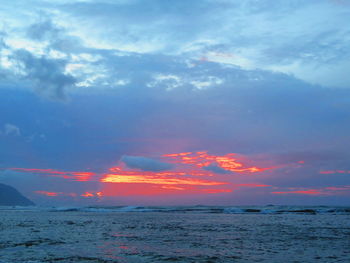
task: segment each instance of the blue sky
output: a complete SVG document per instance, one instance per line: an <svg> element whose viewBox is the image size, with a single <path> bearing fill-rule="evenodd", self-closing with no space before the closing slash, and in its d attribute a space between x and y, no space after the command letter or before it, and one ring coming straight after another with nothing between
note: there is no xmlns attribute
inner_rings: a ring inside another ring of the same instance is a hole
<svg viewBox="0 0 350 263"><path fill-rule="evenodd" d="M305 204L348 204L350 192L349 138L350 130L350 0L272 1L255 0L235 1L173 1L157 0L147 1L125 0L115 1L99 0L73 1L15 0L1 4L0 55L0 182L13 185L39 204L63 203L164 204L264 204L268 203ZM191 163L165 155L191 152L183 156L196 159ZM73 173L91 173L88 178L82 179ZM236 162L249 170L229 168ZM114 182L106 182L112 172ZM253 166L263 170L250 172ZM206 188L210 180L214 185Z"/></svg>

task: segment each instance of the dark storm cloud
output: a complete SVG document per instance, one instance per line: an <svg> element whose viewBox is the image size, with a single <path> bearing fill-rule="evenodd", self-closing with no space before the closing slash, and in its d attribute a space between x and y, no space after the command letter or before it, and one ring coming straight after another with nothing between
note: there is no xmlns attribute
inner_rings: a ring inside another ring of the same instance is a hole
<svg viewBox="0 0 350 263"><path fill-rule="evenodd" d="M134 168L139 169L145 171L151 171L155 172L169 170L173 167L171 164L163 162L153 159L144 157L136 156L124 156L120 159L130 168Z"/></svg>

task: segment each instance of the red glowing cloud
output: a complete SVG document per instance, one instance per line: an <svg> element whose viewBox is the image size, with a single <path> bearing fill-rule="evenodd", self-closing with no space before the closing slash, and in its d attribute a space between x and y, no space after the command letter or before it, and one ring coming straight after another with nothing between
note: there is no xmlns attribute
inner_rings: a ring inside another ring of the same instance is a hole
<svg viewBox="0 0 350 263"><path fill-rule="evenodd" d="M272 187L272 185L260 184L252 183L248 183L246 184L238 184L235 186L242 187L250 187L254 188L261 187Z"/></svg>
<svg viewBox="0 0 350 263"><path fill-rule="evenodd" d="M47 191L37 190L39 191L34 191L34 193L47 196L49 197L66 196L72 197L76 197L78 196L87 198L90 197L101 197L103 196L102 192L84 192L84 193L79 195L76 193L71 193L57 192Z"/></svg>
<svg viewBox="0 0 350 263"><path fill-rule="evenodd" d="M94 197L95 195L94 194L89 192L84 192L86 193L80 195L83 197Z"/></svg>
<svg viewBox="0 0 350 263"><path fill-rule="evenodd" d="M323 174L350 174L350 171L348 170L323 170L325 171L321 171L318 173Z"/></svg>
<svg viewBox="0 0 350 263"><path fill-rule="evenodd" d="M315 189L311 189L307 190L303 190L287 191L281 191L271 192L274 194L294 194L311 195L322 195L324 194L320 191Z"/></svg>
<svg viewBox="0 0 350 263"><path fill-rule="evenodd" d="M35 191L35 193L48 196L53 197L60 195L61 193L54 192L42 191Z"/></svg>
<svg viewBox="0 0 350 263"><path fill-rule="evenodd" d="M120 165L109 169L112 173L105 174L100 180L103 184L102 193L106 196L118 196L141 195L177 194L187 194L204 193L208 191L202 187L215 187L229 184L226 182L203 179L193 178L193 176L198 177L199 173L202 177L206 175L211 176L208 172L202 172L192 169L188 170L184 170L161 172L139 171L140 170L128 169L122 162ZM216 189L217 192L227 192L229 189Z"/></svg>
<svg viewBox="0 0 350 263"><path fill-rule="evenodd" d="M240 174L244 175L248 174L262 172L276 167L261 167L250 165L251 161L236 154L231 153L224 155L213 155L204 150L200 152L185 152L163 155L158 158L162 162L156 161L150 163L161 163L170 164L168 170L158 171L142 170L141 166L131 166L123 158L105 174L96 174L92 172L74 171L62 171L51 169L17 168L7 168L10 170L24 172L46 176L56 177L72 181L85 182L94 182L99 183L100 188L99 192L95 192L87 191L83 193L74 193L70 194L59 192L37 191L35 193L52 197L63 196L67 196L89 198L98 198L116 196L163 195L220 194L229 193L236 189L248 187L252 188L261 187L271 187L268 185L257 183L236 184L229 182L230 174ZM133 161L144 160L149 158L139 157L141 158L134 158Z"/></svg>
<svg viewBox="0 0 350 263"><path fill-rule="evenodd" d="M271 169L275 168L277 167L269 167L265 168L245 165L242 161L240 161L237 154L231 153L224 155L211 155L206 151L199 152L189 152L173 154L168 154L161 156L171 163L185 164L189 164L201 168L206 167L212 165L216 165L221 168L227 171L239 173L253 173L260 172Z"/></svg>
<svg viewBox="0 0 350 263"><path fill-rule="evenodd" d="M51 197L64 196L76 197L78 195L75 193L71 193L55 192L43 191L39 190L41 191L34 191L34 193L47 196Z"/></svg>
<svg viewBox="0 0 350 263"><path fill-rule="evenodd" d="M324 187L315 189L295 188L288 188L286 189L288 190L271 192L273 194L278 194L283 195L290 194L305 195L320 196L341 195L349 195L350 193L350 186L341 186L339 187Z"/></svg>
<svg viewBox="0 0 350 263"><path fill-rule="evenodd" d="M74 181L78 181L83 182L90 181L91 177L95 176L96 174L92 172L80 172L60 171L52 169L43 169L23 168L7 168L7 170L8 170L31 173L44 175L45 176L57 177L66 179Z"/></svg>
<svg viewBox="0 0 350 263"><path fill-rule="evenodd" d="M109 169L110 173L104 174L100 180L103 184L102 192L107 196L146 195L169 194L191 194L228 193L240 187L267 187L270 185L258 184L234 184L227 182L227 175L225 180L212 179L219 176L214 170L204 169L208 166L214 165L225 171L245 174L261 172L267 170L275 168L273 167L264 168L255 166L245 165L241 159L235 154L229 154L221 156L217 155L210 155L205 151L201 152L186 152L162 155L161 157L163 161L174 165L173 169L161 172L143 171L139 169L132 169L126 166L124 162L119 162L119 165ZM203 178L198 179L199 176Z"/></svg>
<svg viewBox="0 0 350 263"><path fill-rule="evenodd" d="M165 185L142 183L104 183L102 191L104 196L108 197L123 196L142 196L171 195L190 195L205 194L212 193L210 194L219 193L225 193L232 192L232 189L225 189L209 188L205 186L189 185Z"/></svg>
<svg viewBox="0 0 350 263"><path fill-rule="evenodd" d="M165 177L163 176L155 176L146 174L146 175L141 174L137 175L117 174L108 174L100 181L106 183L137 183L167 185L204 185L209 186L227 184L223 182L219 182L202 180L186 178Z"/></svg>

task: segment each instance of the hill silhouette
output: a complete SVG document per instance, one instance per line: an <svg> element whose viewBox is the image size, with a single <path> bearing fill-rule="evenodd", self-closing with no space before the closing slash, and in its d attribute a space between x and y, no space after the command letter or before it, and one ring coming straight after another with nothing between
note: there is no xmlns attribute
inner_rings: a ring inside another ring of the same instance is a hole
<svg viewBox="0 0 350 263"><path fill-rule="evenodd" d="M8 185L7 185L0 183L0 206L31 206L35 205L34 203L25 197L19 192L14 188Z"/></svg>

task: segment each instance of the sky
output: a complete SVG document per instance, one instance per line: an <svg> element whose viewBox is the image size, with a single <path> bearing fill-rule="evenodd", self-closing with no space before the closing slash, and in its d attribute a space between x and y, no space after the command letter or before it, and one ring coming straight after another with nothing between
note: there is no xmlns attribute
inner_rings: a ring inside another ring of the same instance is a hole
<svg viewBox="0 0 350 263"><path fill-rule="evenodd" d="M172 1L168 0L14 0L1 2L0 11L0 182L13 186L39 205L262 205L270 204L305 205L350 205L350 29L350 0L245 0L241 1L213 0Z"/></svg>

